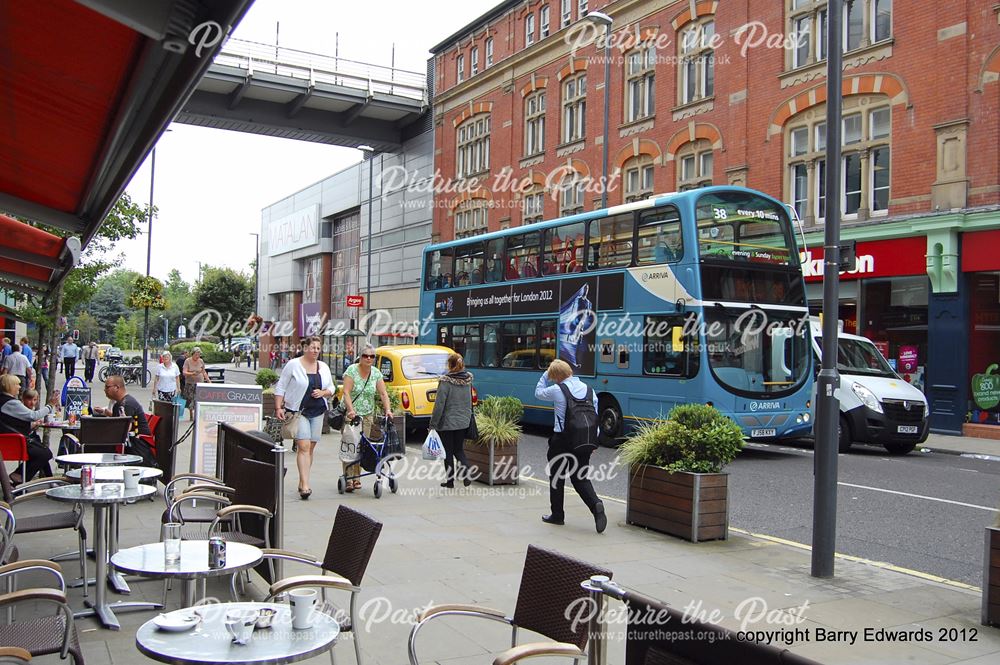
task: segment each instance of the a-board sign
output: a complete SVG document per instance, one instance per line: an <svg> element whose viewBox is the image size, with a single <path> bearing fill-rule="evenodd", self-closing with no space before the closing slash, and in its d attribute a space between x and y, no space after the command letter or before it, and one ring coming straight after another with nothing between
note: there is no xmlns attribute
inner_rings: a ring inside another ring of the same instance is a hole
<svg viewBox="0 0 1000 665"><path fill-rule="evenodd" d="M89 416L90 411L91 397L91 390L88 388L69 386L66 391L65 412L67 416L71 414L78 416L83 415L85 406Z"/></svg>
<svg viewBox="0 0 1000 665"><path fill-rule="evenodd" d="M260 430L262 423L262 387L254 385L215 383L199 383L196 388L195 423L191 454L191 472L213 475L217 475L218 445L218 427L220 423L226 423L243 431Z"/></svg>

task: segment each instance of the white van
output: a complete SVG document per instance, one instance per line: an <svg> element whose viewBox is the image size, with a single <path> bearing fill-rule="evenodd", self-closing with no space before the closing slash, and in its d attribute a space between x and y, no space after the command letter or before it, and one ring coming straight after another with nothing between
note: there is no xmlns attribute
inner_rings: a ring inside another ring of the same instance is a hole
<svg viewBox="0 0 1000 665"><path fill-rule="evenodd" d="M906 454L927 439L929 427L928 418L929 410L926 398L922 392L898 376L872 342L863 336L839 333L838 370L842 381L836 395L840 401L839 436L839 452L847 453L853 442L880 443L892 454ZM817 372L821 366L822 331L817 317L811 320L812 344L815 353Z"/></svg>

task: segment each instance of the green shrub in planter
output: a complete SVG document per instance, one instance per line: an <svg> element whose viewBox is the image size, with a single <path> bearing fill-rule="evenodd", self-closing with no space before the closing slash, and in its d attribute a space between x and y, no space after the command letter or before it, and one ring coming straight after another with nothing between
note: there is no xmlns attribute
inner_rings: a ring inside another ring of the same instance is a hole
<svg viewBox="0 0 1000 665"><path fill-rule="evenodd" d="M272 369L268 368L262 368L255 374L255 382L266 390L270 388L278 381L279 377L278 373Z"/></svg>
<svg viewBox="0 0 1000 665"><path fill-rule="evenodd" d="M479 402L476 408L476 412L493 420L504 420L511 423L519 424L523 416L524 410L523 404L516 398L508 396L490 396Z"/></svg>
<svg viewBox="0 0 1000 665"><path fill-rule="evenodd" d="M522 430L521 426L516 422L503 417L496 417L480 412L474 414L480 439L474 442L480 445L489 445L490 443L499 448L513 446L518 443Z"/></svg>
<svg viewBox="0 0 1000 665"><path fill-rule="evenodd" d="M202 358L206 364L228 362L232 359L232 354L218 350L216 344L206 341L185 341L173 344L170 348L171 354L175 357L179 357L181 353L186 351L189 356L195 347L201 348L202 353Z"/></svg>
<svg viewBox="0 0 1000 665"><path fill-rule="evenodd" d="M733 461L744 445L744 436L740 427L713 407L701 404L688 404L675 407L668 415L668 419L642 423L633 435L622 444L620 451L623 460L633 466L646 465L661 467L671 472L683 471L697 473L719 473L724 466Z"/></svg>

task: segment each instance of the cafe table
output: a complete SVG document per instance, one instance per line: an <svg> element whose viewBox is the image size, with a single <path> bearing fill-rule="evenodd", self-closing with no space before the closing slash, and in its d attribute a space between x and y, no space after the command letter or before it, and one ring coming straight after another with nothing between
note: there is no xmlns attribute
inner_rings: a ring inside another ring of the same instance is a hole
<svg viewBox="0 0 1000 665"><path fill-rule="evenodd" d="M142 462L143 458L138 455L114 453L76 453L56 456L55 463L62 465L80 467L89 465L96 466L121 466L134 465Z"/></svg>
<svg viewBox="0 0 1000 665"><path fill-rule="evenodd" d="M123 483L125 470L138 470L140 474L140 480L154 479L162 476L162 470L150 467L130 466L99 466L94 469L94 479L96 483L111 482ZM108 537L109 546L108 550L109 556L113 556L118 550L118 505L114 504L109 512ZM126 581L117 571L111 570L109 580L117 593L130 593L130 589ZM76 468L66 472L66 477L75 481L79 481L82 469Z"/></svg>
<svg viewBox="0 0 1000 665"><path fill-rule="evenodd" d="M225 665L243 663L254 665L281 665L310 658L332 649L340 632L338 621L326 613L314 612L312 626L307 629L292 629L290 609L286 604L241 602L214 604L182 609L166 614L168 618L191 619L195 626L185 632L169 632L158 629L153 619L144 623L136 632L136 645L139 651L151 659L176 665ZM224 624L226 613L232 610L259 610L266 608L277 610L270 628L256 628L247 644L242 645L234 643Z"/></svg>
<svg viewBox="0 0 1000 665"><path fill-rule="evenodd" d="M145 497L155 493L155 487L140 484L136 489L126 489L122 483L101 483L96 485L92 491L84 492L81 485L63 485L47 490L46 495L50 500L93 506L94 541L96 564L95 602L85 597L85 603L90 609L74 614L76 618L96 616L105 627L114 630L121 629L113 610L161 608L161 604L144 602L107 603L105 579L113 582L108 566L109 546L108 513L109 508L116 511L118 506L129 501Z"/></svg>
<svg viewBox="0 0 1000 665"><path fill-rule="evenodd" d="M166 563L164 553L164 545L161 541L120 550L112 555L111 564L118 571L156 579L180 579L183 583L183 606L192 606L196 602L195 589L199 581L212 577L235 574L253 567L262 561L263 553L260 548L247 544L235 542L226 542L226 566L213 568L209 564L209 542L205 540L181 540L180 560L176 563Z"/></svg>

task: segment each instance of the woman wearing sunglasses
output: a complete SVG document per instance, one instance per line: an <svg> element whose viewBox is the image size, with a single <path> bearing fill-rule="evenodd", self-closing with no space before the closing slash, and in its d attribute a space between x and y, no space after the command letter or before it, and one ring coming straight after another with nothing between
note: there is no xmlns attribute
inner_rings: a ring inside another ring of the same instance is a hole
<svg viewBox="0 0 1000 665"><path fill-rule="evenodd" d="M378 368L374 367L375 349L371 344L365 344L358 362L349 366L344 374L343 391L344 404L346 408L345 422L351 422L359 414L362 418L362 431L369 440L381 440L381 426L375 416L375 407L376 393L380 399L386 417L391 413L390 403L383 376ZM356 462L343 464L345 477L360 475L360 465ZM347 481L346 491L351 492L362 487L360 480Z"/></svg>

